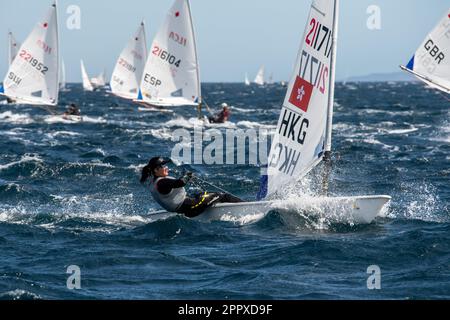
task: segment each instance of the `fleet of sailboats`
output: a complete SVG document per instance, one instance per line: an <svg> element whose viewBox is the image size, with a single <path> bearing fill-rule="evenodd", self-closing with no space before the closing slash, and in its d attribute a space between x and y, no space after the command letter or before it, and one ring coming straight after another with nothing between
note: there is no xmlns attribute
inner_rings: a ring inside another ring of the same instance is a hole
<svg viewBox="0 0 450 320"><path fill-rule="evenodd" d="M261 178L261 186L257 202L238 204L221 204L209 209L206 216L215 217L222 214L241 215L260 210L265 212L276 204L275 198L288 186L292 186L322 162L329 163L332 149L332 134L339 0L312 0L309 14L292 78L289 83L268 158L267 172ZM111 92L116 96L134 101L146 106L162 108L184 106L202 106L202 96L197 48L189 0L175 0L153 41L148 53L144 21L141 23L120 54L110 80ZM0 88L0 94L18 104L57 106L59 90L64 90L66 85L64 60L60 62L58 32L57 4L55 0L46 14L37 24L22 44L18 43L12 33L8 32L8 71ZM400 67L432 87L450 94L450 9L425 39L406 66ZM373 220L390 197L385 195L348 197L325 197L318 202L337 206L351 215L355 221L368 222ZM105 72L94 78L89 78L82 59L80 63L84 91L93 91L106 85ZM266 83L264 66L261 66L253 82L261 86L272 82L272 74ZM246 72L244 84L251 85ZM317 64L308 63L313 59Z"/></svg>
<svg viewBox="0 0 450 320"><path fill-rule="evenodd" d="M415 53L406 66L400 66L402 70L409 72L431 87L442 91L446 93L450 94L450 9L448 9L444 16L437 25L425 39Z"/></svg>

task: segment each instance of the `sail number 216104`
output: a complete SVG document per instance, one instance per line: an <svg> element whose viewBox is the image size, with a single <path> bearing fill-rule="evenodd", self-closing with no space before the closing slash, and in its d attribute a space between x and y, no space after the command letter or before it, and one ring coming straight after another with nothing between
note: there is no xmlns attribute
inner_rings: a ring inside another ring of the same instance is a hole
<svg viewBox="0 0 450 320"><path fill-rule="evenodd" d="M152 50L152 54L159 57L163 60L167 62L172 65L176 66L177 68L180 67L181 61L181 59L177 59L176 57L165 50L164 50L158 46L154 46L154 47Z"/></svg>

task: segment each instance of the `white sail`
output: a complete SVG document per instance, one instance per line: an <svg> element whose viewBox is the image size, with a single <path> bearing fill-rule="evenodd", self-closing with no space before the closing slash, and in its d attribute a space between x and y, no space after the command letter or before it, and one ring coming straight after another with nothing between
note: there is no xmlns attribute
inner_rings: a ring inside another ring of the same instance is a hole
<svg viewBox="0 0 450 320"><path fill-rule="evenodd" d="M265 75L265 68L263 65L259 70L257 76L255 78L254 83L255 83L262 86L263 85L265 84L264 73Z"/></svg>
<svg viewBox="0 0 450 320"><path fill-rule="evenodd" d="M160 106L173 106L192 105L197 106L201 101L201 93L199 71L194 31L190 9L189 0L176 0L169 11L163 24L159 30L152 44L143 74L140 86L140 91L137 100L151 105Z"/></svg>
<svg viewBox="0 0 450 320"><path fill-rule="evenodd" d="M111 89L112 93L118 96L128 99L137 99L139 87L147 58L147 45L145 31L145 25L142 21L138 29L123 50L118 59L110 81Z"/></svg>
<svg viewBox="0 0 450 320"><path fill-rule="evenodd" d="M61 65L60 80L59 84L60 90L65 90L66 86L66 81L65 64L63 59Z"/></svg>
<svg viewBox="0 0 450 320"><path fill-rule="evenodd" d="M246 86L250 85L250 82L248 78L248 74L246 72L245 77L245 85L248 85Z"/></svg>
<svg viewBox="0 0 450 320"><path fill-rule="evenodd" d="M334 59L333 46L337 33L337 0L313 0L309 16L298 54L293 76L289 84L276 131L272 141L272 145L268 161L267 175L262 177L261 189L258 198L262 199L274 195L277 191L281 191L283 186L290 185L299 180L321 161L325 150L331 147L331 141L327 141L331 136L331 124L332 106L334 91Z"/></svg>
<svg viewBox="0 0 450 320"><path fill-rule="evenodd" d="M444 17L425 39L409 62L406 67L401 66L401 68L413 74L419 79L423 81L432 87L443 91L450 94L450 7Z"/></svg>
<svg viewBox="0 0 450 320"><path fill-rule="evenodd" d="M86 71L83 60L80 61L81 67L82 79L83 89L86 91L93 91L94 89L94 87Z"/></svg>
<svg viewBox="0 0 450 320"><path fill-rule="evenodd" d="M93 85L94 89L100 88L106 86L106 80L105 71L104 71L101 73L96 77L94 77L90 80L92 85Z"/></svg>
<svg viewBox="0 0 450 320"><path fill-rule="evenodd" d="M11 65L17 55L20 45L15 38L12 33L13 32L9 32L8 35L9 40L8 43L9 47L8 54L8 59L9 65Z"/></svg>
<svg viewBox="0 0 450 320"><path fill-rule="evenodd" d="M58 104L59 84L58 86L59 61L57 10L56 3L54 3L44 18L40 20L24 42L20 47L18 54L11 64L4 80L4 87L0 88L0 92L19 103L41 105L49 105L54 106Z"/></svg>

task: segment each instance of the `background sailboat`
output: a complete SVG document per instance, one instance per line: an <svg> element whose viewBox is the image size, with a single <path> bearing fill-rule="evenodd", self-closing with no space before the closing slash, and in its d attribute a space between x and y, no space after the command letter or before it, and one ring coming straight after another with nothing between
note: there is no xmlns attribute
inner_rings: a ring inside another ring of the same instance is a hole
<svg viewBox="0 0 450 320"><path fill-rule="evenodd" d="M19 103L26 104L55 106L58 104L59 84L59 57L58 38L57 7L55 2L51 7L45 17L41 19L20 47L18 54L11 64L3 82L3 87L0 87L0 93Z"/></svg>
<svg viewBox="0 0 450 320"><path fill-rule="evenodd" d="M94 91L94 86L91 81L86 71L83 60L80 60L81 69L82 79L83 89L86 91Z"/></svg>
<svg viewBox="0 0 450 320"><path fill-rule="evenodd" d="M263 66L262 65L258 72L255 78L254 83L258 85L263 86L265 83L265 67Z"/></svg>
<svg viewBox="0 0 450 320"><path fill-rule="evenodd" d="M10 66L17 55L20 45L17 41L13 35L11 31L9 31L8 34L8 62Z"/></svg>
<svg viewBox="0 0 450 320"><path fill-rule="evenodd" d="M139 87L147 58L147 50L145 28L144 22L141 22L140 26L121 53L118 59L110 81L111 90L113 94L128 99L136 99L138 94Z"/></svg>
<svg viewBox="0 0 450 320"><path fill-rule="evenodd" d="M60 91L66 91L66 76L65 65L64 60L62 60L61 65L60 79L59 86Z"/></svg>
<svg viewBox="0 0 450 320"><path fill-rule="evenodd" d="M102 88L106 86L106 71L102 71L97 77L94 77L90 79L92 86L93 84L94 90Z"/></svg>
<svg viewBox="0 0 450 320"><path fill-rule="evenodd" d="M450 9L448 9L444 17L440 20L438 24L425 39L414 55L406 66L400 66L401 69L414 75L429 86L447 93L450 94Z"/></svg>
<svg viewBox="0 0 450 320"><path fill-rule="evenodd" d="M198 59L189 0L176 0L167 14L165 21L159 30L151 46L151 50L147 60L140 85L140 91L136 102L151 106L164 107L187 106L198 106L202 103Z"/></svg>
<svg viewBox="0 0 450 320"><path fill-rule="evenodd" d="M245 77L245 82L244 80L245 85L249 86L250 84L250 82L248 78L248 74L246 72Z"/></svg>

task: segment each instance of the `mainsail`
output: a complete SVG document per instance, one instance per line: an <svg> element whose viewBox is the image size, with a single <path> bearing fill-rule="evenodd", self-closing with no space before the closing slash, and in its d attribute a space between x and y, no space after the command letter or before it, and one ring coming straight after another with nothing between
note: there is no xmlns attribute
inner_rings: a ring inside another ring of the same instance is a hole
<svg viewBox="0 0 450 320"><path fill-rule="evenodd" d="M431 87L435 88L450 94L450 7L444 17L440 20L438 24L425 39L419 48L406 66L401 66L402 69L411 73Z"/></svg>
<svg viewBox="0 0 450 320"><path fill-rule="evenodd" d="M106 80L105 71L103 71L96 77L94 77L90 80L92 85L93 85L94 89L97 89L106 86Z"/></svg>
<svg viewBox="0 0 450 320"><path fill-rule="evenodd" d="M63 59L61 65L60 79L59 86L60 90L65 90L66 88L66 79L65 64Z"/></svg>
<svg viewBox="0 0 450 320"><path fill-rule="evenodd" d="M86 91L93 91L94 89L94 87L86 71L83 60L80 61L81 66L81 70L82 78L83 89Z"/></svg>
<svg viewBox="0 0 450 320"><path fill-rule="evenodd" d="M59 87L58 83L59 63L58 33L57 16L57 7L55 2L51 7L43 20L39 21L20 48L16 57L11 64L4 80L4 87L0 89L0 93L14 100L18 103L55 106L58 102Z"/></svg>
<svg viewBox="0 0 450 320"><path fill-rule="evenodd" d="M263 85L265 84L264 76L265 72L265 67L263 66L262 65L258 72L255 78L254 83L255 83L262 86Z"/></svg>
<svg viewBox="0 0 450 320"><path fill-rule="evenodd" d="M248 85L246 86L250 85L250 82L248 78L248 74L246 72L245 77L245 82L244 80L245 85Z"/></svg>
<svg viewBox="0 0 450 320"><path fill-rule="evenodd" d="M151 46L151 50L147 60L140 85L140 90L137 101L156 106L176 106L191 105L196 106L201 103L201 91L199 73L199 69L194 32L189 2L189 0L176 0L167 15L165 21L159 30Z"/></svg>
<svg viewBox="0 0 450 320"><path fill-rule="evenodd" d="M147 58L147 50L145 30L145 25L143 21L120 55L112 75L110 83L112 93L118 96L128 99L136 99L138 92L140 83Z"/></svg>
<svg viewBox="0 0 450 320"><path fill-rule="evenodd" d="M20 45L16 40L11 31L8 34L9 41L8 42L9 49L8 52L8 59L9 65L11 65L17 55Z"/></svg>
<svg viewBox="0 0 450 320"><path fill-rule="evenodd" d="M335 47L336 46L338 11L338 0L313 0L309 16L298 54L293 76L289 84L287 92L282 108L276 131L272 141L272 145L268 160L267 175L263 175L260 191L257 198L262 199L273 195L287 185L292 185L304 176L322 160L326 151L331 151L331 133L334 91Z"/></svg>

